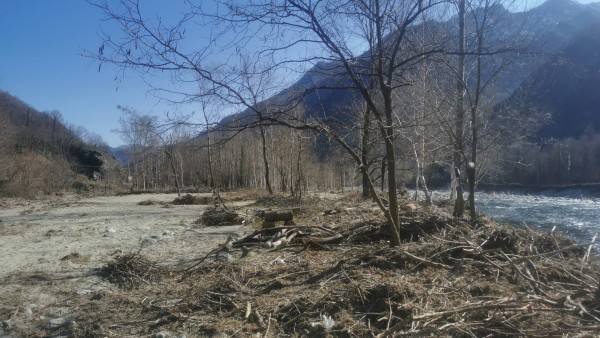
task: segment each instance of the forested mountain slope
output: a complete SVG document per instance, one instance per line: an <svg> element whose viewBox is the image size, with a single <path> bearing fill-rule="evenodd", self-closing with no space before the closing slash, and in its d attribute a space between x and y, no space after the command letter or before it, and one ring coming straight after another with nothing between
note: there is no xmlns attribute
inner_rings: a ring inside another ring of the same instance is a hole
<svg viewBox="0 0 600 338"><path fill-rule="evenodd" d="M497 69L501 70L493 81L494 87L487 97L500 115L504 111L515 111L525 119L535 115L544 115L550 118L541 121L537 132L533 131L528 140L536 143L519 154L528 156L525 162L509 153L506 157L508 163L500 165L506 168L504 173L496 175L491 179L526 184L577 184L598 181L598 172L592 169L600 155L593 152L600 130L600 2L585 5L569 0L550 0L526 12L509 12L500 5L489 11L492 17L502 21L502 30L489 35L491 39L497 39L499 43L506 43L508 36L525 41L519 48L525 47L521 55L508 54L513 60L498 68L498 63L503 62L503 54L495 58L500 61L484 64L483 78ZM360 116L356 103L361 101L352 83L343 70L341 65L334 62L320 62L306 73L293 85L261 104L280 104L293 94L305 93L303 100L304 115L331 122L331 126L348 125L355 126ZM456 30L456 17L444 22L428 22L429 30ZM508 169L514 163L525 164L515 172ZM360 59L368 56L368 50L355 61L356 67L361 67ZM320 147L326 147L325 141L316 145L320 153L328 153ZM413 33L417 34L423 27L413 27ZM536 174L522 175L523 171L536 171ZM569 141L571 152L565 152L569 147L565 145ZM474 79L466 78L469 83L475 83ZM547 168L561 168L551 172ZM235 119L229 116L225 122ZM550 145L546 140L555 140ZM545 139L544 145L537 144ZM491 41L488 45L493 46L495 42Z"/></svg>
<svg viewBox="0 0 600 338"><path fill-rule="evenodd" d="M67 127L58 111L47 112L40 112L19 99L5 92L0 92L0 194L18 196L32 196L41 193L50 193L83 188L86 178L91 179L116 168L114 159L108 155L87 145L82 138L85 132L74 127Z"/></svg>

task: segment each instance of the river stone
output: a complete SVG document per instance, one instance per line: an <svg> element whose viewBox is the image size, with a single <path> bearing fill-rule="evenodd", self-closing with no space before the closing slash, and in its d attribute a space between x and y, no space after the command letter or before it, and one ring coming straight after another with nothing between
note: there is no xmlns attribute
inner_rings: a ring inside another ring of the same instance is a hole
<svg viewBox="0 0 600 338"><path fill-rule="evenodd" d="M167 331L162 331L155 333L153 336L153 338L167 338L171 337L171 333Z"/></svg>
<svg viewBox="0 0 600 338"><path fill-rule="evenodd" d="M117 232L116 229L112 228L109 228L104 235L104 237L109 237L113 238L117 236Z"/></svg>
<svg viewBox="0 0 600 338"><path fill-rule="evenodd" d="M226 252L220 251L222 252L218 252L216 256L216 259L223 262L233 262L234 260L233 256L227 252Z"/></svg>
<svg viewBox="0 0 600 338"><path fill-rule="evenodd" d="M10 325L7 321L3 321L1 322L0 323L0 338L6 337L10 337L7 335L11 329Z"/></svg>
<svg viewBox="0 0 600 338"><path fill-rule="evenodd" d="M75 321L68 320L64 318L60 317L59 318L55 318L48 321L48 322L45 327L52 329L61 327L66 326L74 326L76 325Z"/></svg>
<svg viewBox="0 0 600 338"><path fill-rule="evenodd" d="M28 307L24 307L23 309L23 313L28 317L31 317L33 314L32 308Z"/></svg>

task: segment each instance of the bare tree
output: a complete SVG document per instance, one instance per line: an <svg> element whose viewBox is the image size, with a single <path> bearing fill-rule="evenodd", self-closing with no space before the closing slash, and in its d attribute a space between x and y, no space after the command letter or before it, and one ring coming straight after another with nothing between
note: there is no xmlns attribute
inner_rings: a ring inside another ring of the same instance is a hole
<svg viewBox="0 0 600 338"><path fill-rule="evenodd" d="M388 220L391 245L400 245L399 230L395 136L399 126L395 123L393 111L396 103L393 91L407 85L406 71L431 55L442 51L434 46L416 46L410 36L412 28L422 22L422 14L435 9L444 0L384 0L339 2L335 1L281 0L256 0L241 4L234 2L217 2L221 12L208 12L200 5L191 4L189 9L174 25L168 26L162 21L143 14L139 1L123 0L116 6L103 1L94 4L106 14L108 20L118 24L124 35L121 40L105 35L98 53L87 53L100 61L137 69L142 72L167 71L182 83L190 79L206 81L212 85L211 91L230 104L244 107L258 119L249 119L255 126L257 120L303 130L310 130L325 135L344 149L357 164L372 194ZM385 153L384 162L387 173L387 205L376 193L369 170L359 150L351 145L344 134L330 124L328 119L319 119L307 114L300 117L290 113L308 95L319 90L353 90L363 99L373 122L379 130ZM269 114L265 116L245 90L236 60L230 58L214 67L207 66L216 62L212 58L218 49L224 49L235 56L249 47L259 60L268 60L267 70L284 78L295 70L293 65L312 64L314 73L325 75L335 74L346 80L335 86L313 84L298 91L279 96L279 102L271 102ZM193 23L212 25L205 43L192 49L186 44L186 26ZM367 45L374 47L367 53L357 54L355 46L358 37L352 30L356 17L372 26ZM299 56L296 48L305 48L311 52ZM196 97L197 93L179 93L189 97ZM225 29L216 32L216 23ZM242 33L232 37L231 31Z"/></svg>
<svg viewBox="0 0 600 338"><path fill-rule="evenodd" d="M272 80L272 74L267 70L260 70L258 61L253 62L247 57L242 57L241 68L241 72L244 82L244 88L247 92L251 103L257 116L257 121L261 144L261 151L264 169L264 180L268 194L273 194L273 190L271 184L270 173L270 169L267 152L266 127L264 121L263 115L270 115L269 111L270 105L262 103L268 99L264 94L271 92L266 88Z"/></svg>
<svg viewBox="0 0 600 338"><path fill-rule="evenodd" d="M129 161L130 173L133 177L136 188L140 189L140 176L141 178L141 187L144 191L149 187L150 181L149 173L150 159L150 154L156 144L157 126L158 120L156 116L146 115L141 114L130 108L119 106L117 108L121 110L124 114L119 120L120 128L115 130L130 147L130 159Z"/></svg>
<svg viewBox="0 0 600 338"><path fill-rule="evenodd" d="M212 151L211 144L212 141L211 136L211 130L214 123L213 120L217 117L211 111L212 105L210 104L212 99L208 96L201 96L200 99L201 109L204 120L205 126L205 133L206 143L207 157L209 176L209 186L213 192L217 190L214 171Z"/></svg>
<svg viewBox="0 0 600 338"><path fill-rule="evenodd" d="M465 204L462 194L462 180L466 178L469 192L468 202L471 221L476 222L475 190L478 179L478 170L482 169L477 156L488 147L489 142L501 144L499 135L497 131L502 129L498 119L493 115L493 104L497 102L494 87L496 81L510 64L519 58L527 57L529 36L530 29L525 29L525 15L518 19L510 16L509 10L517 3L513 0L457 0L458 16L458 42L455 54L457 60L455 65L448 63L456 81L454 127L448 129L453 145L453 164L456 181L453 185L456 189L456 197L454 207L454 216L463 216ZM527 124L521 122L508 134L514 136ZM510 138L504 137L505 141Z"/></svg>
<svg viewBox="0 0 600 338"><path fill-rule="evenodd" d="M396 170L395 136L396 126L393 117L394 98L392 94L394 89L406 85L404 74L407 68L422 61L428 55L440 52L434 48L430 49L414 48L413 44L408 42L411 27L418 22L425 11L430 10L440 3L435 1L375 1L369 4L362 2L355 2L343 4L332 2L313 3L309 1L267 1L253 3L244 7L230 6L234 11L236 22L246 22L250 21L303 32L309 36L292 42L292 44L308 42L317 45L326 52L331 64L320 68L322 72L337 72L349 78L351 85L362 97L380 129L385 149L385 166L387 173L389 208L379 201L380 206L388 218L393 245L400 245L399 234ZM361 16L372 22L375 29L372 39L373 48L368 55L355 56L347 42L350 38L347 32L352 32L344 24L348 18ZM359 165L362 172L366 177L368 170L359 154L354 150L331 129L321 125L319 127L312 125L313 129L319 132L328 134L345 148ZM365 77L369 79L376 79L378 91L373 91L369 81L363 81ZM367 182L374 194L373 182ZM268 15L259 15L259 11Z"/></svg>

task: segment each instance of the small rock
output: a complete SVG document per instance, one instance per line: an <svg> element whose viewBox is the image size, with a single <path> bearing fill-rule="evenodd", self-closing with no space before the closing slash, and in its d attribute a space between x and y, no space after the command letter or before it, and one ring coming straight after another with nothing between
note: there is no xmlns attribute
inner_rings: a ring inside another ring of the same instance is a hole
<svg viewBox="0 0 600 338"><path fill-rule="evenodd" d="M117 236L117 232L116 229L112 228L109 228L104 235L104 237L109 237L113 238Z"/></svg>
<svg viewBox="0 0 600 338"><path fill-rule="evenodd" d="M277 258L272 261L271 260L271 264L285 264L285 260L280 256L277 257Z"/></svg>
<svg viewBox="0 0 600 338"><path fill-rule="evenodd" d="M244 258L248 256L250 252L250 249L248 247L244 246L242 246L242 253L241 258Z"/></svg>
<svg viewBox="0 0 600 338"><path fill-rule="evenodd" d="M46 325L47 328L52 329L67 326L76 326L76 322L74 321L68 320L64 318L60 317L59 318L55 318L48 321Z"/></svg>
<svg viewBox="0 0 600 338"><path fill-rule="evenodd" d="M161 331L156 333L151 337L156 338L169 338L171 335L171 333L167 331Z"/></svg>
<svg viewBox="0 0 600 338"><path fill-rule="evenodd" d="M406 208L410 211L416 211L418 208L418 206L414 204L410 203L408 203L407 205L406 203Z"/></svg>
<svg viewBox="0 0 600 338"><path fill-rule="evenodd" d="M24 307L23 309L23 313L28 317L31 317L33 314L32 308L28 307Z"/></svg>
<svg viewBox="0 0 600 338"><path fill-rule="evenodd" d="M163 235L158 236L158 241L167 242L168 242L174 239L175 233L172 231L166 231L161 234Z"/></svg>
<svg viewBox="0 0 600 338"><path fill-rule="evenodd" d="M176 233L176 232L168 230L166 232L165 230L162 234L163 237L174 237Z"/></svg>
<svg viewBox="0 0 600 338"><path fill-rule="evenodd" d="M143 241L143 245L150 245L157 244L158 242L158 236L151 236L149 237L144 239Z"/></svg>
<svg viewBox="0 0 600 338"><path fill-rule="evenodd" d="M332 215L336 215L340 213L340 210L334 209L328 209L323 212L323 215L328 216Z"/></svg>
<svg viewBox="0 0 600 338"><path fill-rule="evenodd" d="M234 260L233 256L231 255L227 252L221 251L216 254L216 259L223 262L233 262Z"/></svg>

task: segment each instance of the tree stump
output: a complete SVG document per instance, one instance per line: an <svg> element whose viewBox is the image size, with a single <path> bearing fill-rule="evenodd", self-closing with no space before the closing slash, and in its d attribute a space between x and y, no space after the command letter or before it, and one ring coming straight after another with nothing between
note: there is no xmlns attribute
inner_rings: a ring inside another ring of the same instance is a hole
<svg viewBox="0 0 600 338"><path fill-rule="evenodd" d="M294 225L293 218L293 210L283 209L285 210L265 211L263 217L264 221L263 228L267 228L274 227L276 222L284 222L285 225Z"/></svg>
<svg viewBox="0 0 600 338"><path fill-rule="evenodd" d="M291 210L276 210L274 211L265 211L265 213L263 217L265 222L275 222L282 221L284 222L293 220L293 211Z"/></svg>

